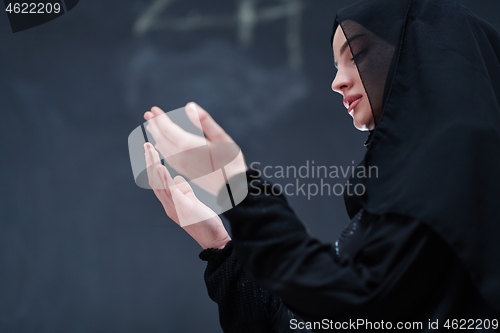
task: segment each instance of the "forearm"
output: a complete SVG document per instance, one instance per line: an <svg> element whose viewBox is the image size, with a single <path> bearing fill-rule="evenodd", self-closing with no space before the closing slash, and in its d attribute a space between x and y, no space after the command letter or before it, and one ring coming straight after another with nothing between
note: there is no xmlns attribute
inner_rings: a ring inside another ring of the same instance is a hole
<svg viewBox="0 0 500 333"><path fill-rule="evenodd" d="M249 195L240 205L224 214L231 224L233 244L238 259L254 278L258 284L279 297L289 309L304 319L310 321L322 320L324 318L346 318L372 311L371 306L373 300L381 298L389 287L389 283L395 283L416 258L426 242L426 236L417 223L412 223L406 220L397 220L372 216L366 222L367 228L362 235L367 238L358 242L360 247L345 257L338 257L333 245L320 242L309 235L305 227L294 213L283 196L266 195L265 187L272 186L259 179L249 186ZM249 184L256 172L247 172ZM392 238L384 237L392 234Z"/></svg>
<svg viewBox="0 0 500 333"><path fill-rule="evenodd" d="M322 244L310 236L305 227L290 207L285 197L281 195L269 195L271 184L265 180L258 178L258 172L250 169L247 173L248 181L248 196L235 208L224 213L231 225L233 244L238 259L261 286L281 297L287 306L300 315L307 313L320 316L325 310L322 306L324 298L333 298L328 289L332 290L336 275L352 272L341 272L339 265L336 261L335 252L331 245ZM317 279L325 280L329 285L322 285L320 290L314 290ZM339 299L337 303L339 307L346 308ZM328 307L329 315L333 307ZM304 275L305 270L310 272Z"/></svg>

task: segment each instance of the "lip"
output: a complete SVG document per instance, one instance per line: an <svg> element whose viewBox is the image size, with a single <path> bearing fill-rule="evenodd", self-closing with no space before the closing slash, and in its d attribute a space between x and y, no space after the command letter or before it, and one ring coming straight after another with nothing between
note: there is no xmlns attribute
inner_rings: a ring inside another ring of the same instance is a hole
<svg viewBox="0 0 500 333"><path fill-rule="evenodd" d="M359 103L363 97L361 94L352 94L354 95L349 95L344 98L344 106L348 109L348 113L350 113Z"/></svg>

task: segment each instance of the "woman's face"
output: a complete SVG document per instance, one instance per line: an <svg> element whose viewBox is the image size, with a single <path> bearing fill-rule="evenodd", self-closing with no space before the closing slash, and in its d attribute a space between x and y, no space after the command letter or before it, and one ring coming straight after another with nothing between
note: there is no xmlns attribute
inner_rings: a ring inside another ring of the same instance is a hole
<svg viewBox="0 0 500 333"><path fill-rule="evenodd" d="M363 131L375 129L375 124L370 103L362 82L356 65L344 34L339 24L334 36L333 43L333 49L335 65L338 70L335 78L332 84L332 90L341 94L344 98L344 104L353 119L354 126L358 129Z"/></svg>

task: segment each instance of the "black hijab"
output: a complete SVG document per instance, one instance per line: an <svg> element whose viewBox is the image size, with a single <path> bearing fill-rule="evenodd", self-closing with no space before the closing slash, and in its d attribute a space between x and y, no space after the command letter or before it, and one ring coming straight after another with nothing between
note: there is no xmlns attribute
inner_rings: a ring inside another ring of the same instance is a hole
<svg viewBox="0 0 500 333"><path fill-rule="evenodd" d="M351 183L362 183L366 190L365 195L346 197L346 207L351 218L362 208L374 214L395 213L415 218L428 225L455 251L481 294L499 316L500 313L500 35L492 26L472 13L457 0L364 0L338 11L333 33L340 24L348 41L373 110L380 107L382 114L368 140L365 158L359 165L367 169L377 170L379 174L351 179Z"/></svg>

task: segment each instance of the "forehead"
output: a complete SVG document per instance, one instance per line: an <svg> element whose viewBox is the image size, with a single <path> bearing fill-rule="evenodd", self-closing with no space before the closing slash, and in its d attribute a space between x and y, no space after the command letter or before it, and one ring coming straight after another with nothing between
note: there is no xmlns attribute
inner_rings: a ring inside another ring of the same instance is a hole
<svg viewBox="0 0 500 333"><path fill-rule="evenodd" d="M335 32L332 44L333 51L333 55L335 67L337 67L337 59L340 59L341 55L340 53L343 52L345 55L345 49L348 48L346 43L347 41L344 33L340 25L339 24Z"/></svg>
<svg viewBox="0 0 500 333"><path fill-rule="evenodd" d="M340 51L341 46L345 43L346 39L344 34L342 30L340 25L339 25L336 30L334 36L332 45L333 49L336 54Z"/></svg>

